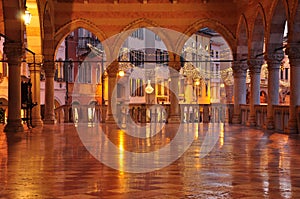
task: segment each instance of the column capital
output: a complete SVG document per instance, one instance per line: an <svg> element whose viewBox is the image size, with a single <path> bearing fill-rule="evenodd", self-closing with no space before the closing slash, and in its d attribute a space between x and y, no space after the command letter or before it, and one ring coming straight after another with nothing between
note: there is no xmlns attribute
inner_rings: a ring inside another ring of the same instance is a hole
<svg viewBox="0 0 300 199"><path fill-rule="evenodd" d="M221 77L225 85L229 85L227 86L233 85L234 80L233 79L233 70L232 68L228 68L224 70L222 70L220 71Z"/></svg>
<svg viewBox="0 0 300 199"><path fill-rule="evenodd" d="M26 62L30 64L31 63L41 64L40 65L43 63L43 55L39 55L27 54L26 57Z"/></svg>
<svg viewBox="0 0 300 199"><path fill-rule="evenodd" d="M275 51L268 52L268 55L267 53L266 58L268 66L268 70L273 69L279 69L281 64L281 60L282 61L284 57L284 53L283 50L276 50L278 51L273 52Z"/></svg>
<svg viewBox="0 0 300 199"><path fill-rule="evenodd" d="M248 59L247 62L249 67L250 73L260 73L261 71L261 66L263 65L264 61L264 59L258 58L254 59L254 58L252 59Z"/></svg>
<svg viewBox="0 0 300 199"><path fill-rule="evenodd" d="M31 72L37 72L41 71L41 64L28 63L30 73Z"/></svg>
<svg viewBox="0 0 300 199"><path fill-rule="evenodd" d="M25 48L24 48L22 43L20 42L5 42L4 45L4 54L5 52L7 59L8 57L8 63L11 64L16 64L20 63L22 59L24 54L25 54Z"/></svg>
<svg viewBox="0 0 300 199"><path fill-rule="evenodd" d="M245 61L234 61L232 64L233 73L234 77L246 77L246 73L248 68L247 62Z"/></svg>
<svg viewBox="0 0 300 199"><path fill-rule="evenodd" d="M44 70L46 75L49 74L53 73L54 75L55 71L55 62L51 60L52 61L48 60L46 62L45 60L43 64L43 68Z"/></svg>
<svg viewBox="0 0 300 199"><path fill-rule="evenodd" d="M292 44L288 44L287 48L286 49L286 54L287 54L290 61L293 60L299 60L300 62L300 47L298 43L297 44L293 43Z"/></svg>

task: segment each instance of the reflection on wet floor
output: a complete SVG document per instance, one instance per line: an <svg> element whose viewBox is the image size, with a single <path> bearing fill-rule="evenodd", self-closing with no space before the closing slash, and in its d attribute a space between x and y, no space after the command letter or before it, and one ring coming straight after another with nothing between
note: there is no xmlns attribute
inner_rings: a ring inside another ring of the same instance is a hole
<svg viewBox="0 0 300 199"><path fill-rule="evenodd" d="M45 126L41 129L36 129L23 133L18 134L22 139L7 138L5 133L0 132L0 198L135 198L278 198L300 198L300 139L298 135L289 135L263 131L239 126L217 123L215 124L183 124L183 126L155 124L144 129L135 127L119 129L116 125L90 125L78 124L77 128L72 125ZM178 151L184 153L177 159L172 159ZM161 150L149 157L145 154ZM116 168L105 166L109 163L113 163ZM152 166L157 170L148 171ZM171 145L176 138L175 145ZM133 173L130 169L137 171Z"/></svg>

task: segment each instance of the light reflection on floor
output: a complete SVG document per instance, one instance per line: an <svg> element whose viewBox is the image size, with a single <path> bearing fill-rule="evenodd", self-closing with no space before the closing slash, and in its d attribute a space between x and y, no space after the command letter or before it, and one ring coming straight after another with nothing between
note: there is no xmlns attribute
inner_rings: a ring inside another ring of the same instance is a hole
<svg viewBox="0 0 300 199"><path fill-rule="evenodd" d="M300 198L300 137L296 135L289 135L269 132L243 127L220 124L185 124L184 131L193 133L193 143L183 156L165 168L146 173L128 173L112 169L102 164L91 155L82 144L75 127L71 125L46 126L42 129L33 129L32 131L19 134L23 139L19 140L10 138L8 143L4 133L0 133L0 198L121 198L240 198ZM120 130L114 125L102 126L110 140L119 148L120 153L111 157L118 159L121 167L126 166L123 152L127 150L141 152L153 151L165 146L173 140L175 131L172 125L165 126L160 133L153 135L149 129L145 132L148 137L143 139L126 135L126 130ZM97 147L104 151L108 143L98 143ZM206 136L211 129L217 132L217 136ZM95 125L90 125L87 130L95 128ZM210 143L215 143L212 148ZM204 152L208 152L201 158Z"/></svg>

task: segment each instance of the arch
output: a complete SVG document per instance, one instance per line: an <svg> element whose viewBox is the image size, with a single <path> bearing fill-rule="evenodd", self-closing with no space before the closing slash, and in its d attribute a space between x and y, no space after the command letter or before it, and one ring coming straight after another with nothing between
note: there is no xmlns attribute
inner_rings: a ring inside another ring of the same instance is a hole
<svg viewBox="0 0 300 199"><path fill-rule="evenodd" d="M148 19L144 18L140 18L136 20L125 26L118 35L113 36L114 43L112 51L112 56L111 63L117 57L118 57L119 50L128 37L136 30L140 28L146 28L151 31L158 35L161 39L162 41L165 45L168 51L172 50L174 48L172 44L175 43L170 40L170 34L168 34L168 30L160 27L159 25Z"/></svg>
<svg viewBox="0 0 300 199"><path fill-rule="evenodd" d="M0 99L0 105L3 106L8 106L8 100L7 96L2 96L1 94Z"/></svg>
<svg viewBox="0 0 300 199"><path fill-rule="evenodd" d="M95 100L93 99L89 101L88 105L97 105L98 102Z"/></svg>
<svg viewBox="0 0 300 199"><path fill-rule="evenodd" d="M283 40L285 24L288 18L288 12L287 3L282 0L275 0L272 5L271 8L271 16L269 24L268 35L266 38L266 47L267 52L270 52L274 50L283 46ZM284 7L286 9L281 9Z"/></svg>
<svg viewBox="0 0 300 199"><path fill-rule="evenodd" d="M32 15L32 18L31 23L25 26L26 30L27 48L34 52L37 55L42 55L42 39L40 21L40 14L39 12L40 10L38 6L39 6L36 0L27 0L26 3L27 8ZM40 59L39 62L42 62L42 59ZM31 56L33 55L29 54L26 56L30 55ZM34 30L38 30L39 31L34 31Z"/></svg>
<svg viewBox="0 0 300 199"><path fill-rule="evenodd" d="M249 51L247 52L251 52L248 55L249 58L254 58L259 55L262 56L263 56L264 50L264 39L265 35L266 19L265 14L263 8L261 4L259 4L258 7L256 14L255 20L253 25L252 28L251 34L249 34Z"/></svg>
<svg viewBox="0 0 300 199"><path fill-rule="evenodd" d="M54 107L57 108L61 106L63 104L59 98L55 97L54 100Z"/></svg>
<svg viewBox="0 0 300 199"><path fill-rule="evenodd" d="M237 34L236 32L237 38L237 43L236 52L232 54L234 54L234 59L239 59L239 60L247 58L248 54L248 40L249 36L248 25L246 18L244 15L240 15L242 16L240 17L237 29Z"/></svg>
<svg viewBox="0 0 300 199"><path fill-rule="evenodd" d="M21 18L21 14L18 10L24 10L23 6L19 0L12 0L8 1L2 1L3 10L4 26L4 30L5 34L9 39L19 43L23 44L24 38L24 30L25 26ZM15 25L11 26L12 22Z"/></svg>
<svg viewBox="0 0 300 199"><path fill-rule="evenodd" d="M218 21L212 19L206 18L205 19L201 19L197 21L190 25L190 27L185 31L183 36L177 41L176 46L176 51L173 51L180 54L183 46L184 46L185 42L189 39L189 37L202 28L203 28L207 27L216 31L225 39L231 49L232 50L236 48L236 39L233 33L224 25Z"/></svg>
<svg viewBox="0 0 300 199"><path fill-rule="evenodd" d="M68 34L78 28L83 28L89 31L98 37L102 45L107 38L107 37L103 31L99 29L96 25L88 20L86 19L80 18L71 21L59 28L56 32L54 36L54 49L57 49L59 45ZM110 54L110 46L108 45L103 45L106 56L109 56Z"/></svg>
<svg viewBox="0 0 300 199"><path fill-rule="evenodd" d="M54 51L55 51L53 42L54 34L53 16L51 16L50 8L48 2L45 5L43 15L43 25L42 33L44 38L42 48L45 61L46 60L53 60L54 58Z"/></svg>
<svg viewBox="0 0 300 199"><path fill-rule="evenodd" d="M81 105L81 103L79 101L75 100L74 101L73 100L71 104L72 106L75 105L76 106L77 105Z"/></svg>
<svg viewBox="0 0 300 199"><path fill-rule="evenodd" d="M299 30L300 22L300 2L296 1L295 5L296 5L293 10L293 14L289 21L288 32L288 37L289 43L299 43L300 41L300 28Z"/></svg>

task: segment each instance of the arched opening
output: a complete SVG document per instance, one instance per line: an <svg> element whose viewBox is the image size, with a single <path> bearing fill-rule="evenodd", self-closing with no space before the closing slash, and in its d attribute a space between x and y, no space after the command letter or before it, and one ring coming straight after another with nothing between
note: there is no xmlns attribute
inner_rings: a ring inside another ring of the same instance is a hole
<svg viewBox="0 0 300 199"><path fill-rule="evenodd" d="M202 28L195 32L184 44L181 55L181 65L179 87L180 104L184 104L184 121L202 121L202 117L204 122L222 122L225 117L221 104L223 104L231 101L233 95L227 95L231 93L233 81L231 65L232 59L233 59L232 52L228 44L222 35L212 29L205 27L207 28ZM193 104L200 105L199 109L195 109Z"/></svg>
<svg viewBox="0 0 300 199"><path fill-rule="evenodd" d="M134 29L128 38L124 42L120 50L118 59L119 65L118 73L119 77L117 85L117 96L118 102L124 101L128 101L130 104L135 103L158 104L169 104L169 91L168 89L169 71L168 67L169 63L169 56L168 49L159 35L147 28L140 28L138 29ZM128 76L128 82L123 77L125 72Z"/></svg>
<svg viewBox="0 0 300 199"><path fill-rule="evenodd" d="M104 49L101 42L97 36L85 28L77 28L69 33L58 46L56 53L56 64L55 79L57 83L57 92L64 93L64 95L59 95L60 101L65 101L65 104L70 104L74 101L78 101L83 105L87 105L92 100L97 99L97 104L102 104L104 100L104 90L103 86L104 80L103 76L105 69L105 56ZM96 86L96 90L94 93L95 88Z"/></svg>

